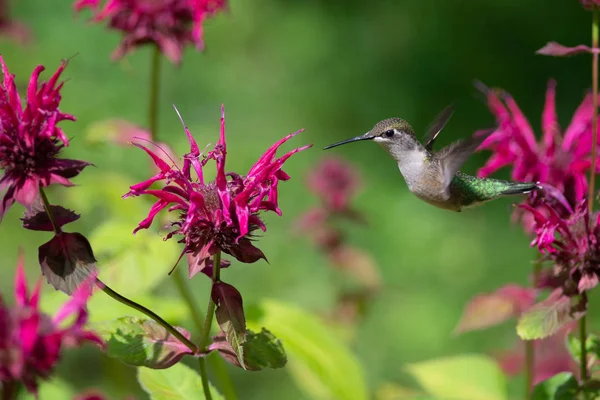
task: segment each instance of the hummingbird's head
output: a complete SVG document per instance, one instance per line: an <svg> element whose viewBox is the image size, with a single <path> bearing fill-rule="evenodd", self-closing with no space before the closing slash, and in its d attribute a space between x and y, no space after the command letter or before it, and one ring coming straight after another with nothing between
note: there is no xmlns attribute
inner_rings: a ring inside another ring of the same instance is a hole
<svg viewBox="0 0 600 400"><path fill-rule="evenodd" d="M399 118L389 118L379 122L368 132L362 135L333 144L323 148L327 149L351 142L365 140L371 140L379 144L392 154L396 154L405 151L410 151L415 149L418 143L413 130L408 122Z"/></svg>

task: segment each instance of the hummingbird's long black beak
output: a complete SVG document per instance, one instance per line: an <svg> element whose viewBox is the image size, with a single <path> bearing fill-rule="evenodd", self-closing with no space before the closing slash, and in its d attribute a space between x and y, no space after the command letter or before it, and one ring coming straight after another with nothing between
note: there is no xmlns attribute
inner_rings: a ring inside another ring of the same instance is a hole
<svg viewBox="0 0 600 400"><path fill-rule="evenodd" d="M371 133L367 133L353 138L348 139L329 145L323 148L323 150L325 150L345 144L357 141L367 140L371 140L376 137L370 134Z"/></svg>

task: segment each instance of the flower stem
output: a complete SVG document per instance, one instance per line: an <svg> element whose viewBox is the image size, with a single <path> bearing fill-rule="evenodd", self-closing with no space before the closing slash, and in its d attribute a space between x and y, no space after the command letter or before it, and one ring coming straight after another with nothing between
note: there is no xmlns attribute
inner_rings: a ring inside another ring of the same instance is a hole
<svg viewBox="0 0 600 400"><path fill-rule="evenodd" d="M526 384L525 393L526 393L525 400L532 400L532 391L535 374L535 341L529 340L525 342L525 364ZM535 289L541 270L541 254L539 254L533 266L533 286Z"/></svg>
<svg viewBox="0 0 600 400"><path fill-rule="evenodd" d="M42 200L44 207L49 219L55 233L60 233L61 231L55 220L54 216L50 208L50 204L48 199L42 186L40 186L39 189L40 196Z"/></svg>
<svg viewBox="0 0 600 400"><path fill-rule="evenodd" d="M154 312L143 306L133 301L126 298L113 290L97 278L96 280L96 286L106 293L108 295L117 301L142 313L146 315L162 326L171 334L177 338L195 354L198 352L198 347L171 325Z"/></svg>
<svg viewBox="0 0 600 400"><path fill-rule="evenodd" d="M17 397L19 390L19 385L17 381L7 381L2 383L2 390L0 399L3 400L12 400L17 399Z"/></svg>
<svg viewBox="0 0 600 400"><path fill-rule="evenodd" d="M178 270L176 270L173 278L176 286L182 298L183 298L187 305L194 323L198 332L202 333L204 329L204 325L203 321L205 318L201 310L197 307L197 303L190 292L188 285L186 284L184 275ZM210 357L208 360L216 375L219 383L219 388L222 394L229 400L236 400L237 397L233 383L227 371L222 358L214 357ZM199 368L206 370L206 364L203 358L199 358ZM201 375L207 373L201 371Z"/></svg>
<svg viewBox="0 0 600 400"><path fill-rule="evenodd" d="M598 8L594 5L593 9L592 30L592 47L594 51L592 54L592 103L593 107L592 128L592 156L590 174L590 180L588 196L588 208L590 213L592 212L594 199L597 156L598 117L598 55L597 50L599 46L599 29L600 21L598 12ZM588 380L587 355L586 341L587 339L587 319L585 315L579 319L579 327L581 347L580 368L580 377L582 384Z"/></svg>
<svg viewBox="0 0 600 400"><path fill-rule="evenodd" d="M201 339L200 342L200 351L206 351L206 347L209 341L211 328L216 305L212 299L212 292L209 298L208 308ZM220 270L221 252L217 251L213 257L213 271L212 278L213 284L220 281ZM207 400L211 400L210 390L208 384L208 379L206 375L206 372L202 373L203 366L203 362L200 361L201 378L202 378L204 393Z"/></svg>
<svg viewBox="0 0 600 400"><path fill-rule="evenodd" d="M149 125L148 127L151 136L151 140L155 140L158 126L158 104L160 84L161 54L158 46L154 46L151 63L150 80L149 86L150 88L148 115L148 121Z"/></svg>

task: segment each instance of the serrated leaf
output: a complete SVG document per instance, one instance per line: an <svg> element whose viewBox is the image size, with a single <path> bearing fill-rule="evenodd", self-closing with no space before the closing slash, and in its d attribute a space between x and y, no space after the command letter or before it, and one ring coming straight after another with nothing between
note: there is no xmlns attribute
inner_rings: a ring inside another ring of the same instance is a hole
<svg viewBox="0 0 600 400"><path fill-rule="evenodd" d="M454 333L460 333L487 328L501 323L516 316L534 304L536 294L536 290L531 288L527 288L516 285L507 285L491 293L480 294L471 299L465 307L463 313Z"/></svg>
<svg viewBox="0 0 600 400"><path fill-rule="evenodd" d="M140 231L136 235L132 235L132 225L121 221L109 220L94 230L90 236L90 241L94 248L100 266L100 278L114 290L129 297L148 292L168 277L168 272L179 257L180 249L175 241L163 241L154 233L147 231Z"/></svg>
<svg viewBox="0 0 600 400"><path fill-rule="evenodd" d="M532 400L574 400L577 393L578 385L577 380L571 373L563 372L556 375L551 378L541 382L537 385L535 387L532 394Z"/></svg>
<svg viewBox="0 0 600 400"><path fill-rule="evenodd" d="M281 341L275 337L272 333L264 328L258 334L250 330L246 331L246 341L242 344L243 350L244 364L240 363L238 355L227 341L223 332L213 338L213 342L208 348L212 351L217 350L224 359L232 364L245 369L255 371L261 370L264 368L281 368L285 366L287 362L287 357Z"/></svg>
<svg viewBox="0 0 600 400"><path fill-rule="evenodd" d="M93 324L92 328L96 333L100 334L106 343L108 355L118 359L130 365L159 369L169 368L176 363L186 354L194 354L191 350L178 339L170 334L167 330L154 321L133 317L122 317L116 320ZM192 336L183 328L174 327L188 339Z"/></svg>
<svg viewBox="0 0 600 400"><path fill-rule="evenodd" d="M460 355L436 359L408 365L407 370L419 383L427 393L435 397L446 399L475 400L507 400L507 390L505 377L495 360L483 355Z"/></svg>
<svg viewBox="0 0 600 400"><path fill-rule="evenodd" d="M145 368L138 368L138 380L143 390L149 394L152 400L196 400L205 399L203 391L201 378L196 372L182 363L179 363L168 369L157 370ZM225 400L211 384L210 387L211 396L213 400Z"/></svg>
<svg viewBox="0 0 600 400"><path fill-rule="evenodd" d="M588 334L586 341L586 345L588 364L593 361L598 359L600 355L600 338L593 334ZM576 363L580 363L581 355L581 341L578 336L574 335L569 335L566 340L567 348L573 359Z"/></svg>
<svg viewBox="0 0 600 400"><path fill-rule="evenodd" d="M253 313L254 320L247 319L247 324L250 329L257 330L262 326L267 327L283 343L288 357L288 369L297 383L299 389L303 390L312 399L364 400L369 398L365 382L364 371L356 358L338 337L337 338L323 322L313 315L295 306L273 300L265 300L260 305L260 312Z"/></svg>
<svg viewBox="0 0 600 400"><path fill-rule="evenodd" d="M522 314L517 325L517 333L519 337L525 340L541 339L553 335L561 328L567 324L581 318L582 313L573 313L570 298L562 294L562 289L557 289L546 299L542 302L538 303Z"/></svg>
<svg viewBox="0 0 600 400"><path fill-rule="evenodd" d="M213 301L217 307L215 313L216 319L228 342L237 356L238 361L242 368L246 369L244 359L244 350L243 345L246 340L246 325L243 307L243 302L242 297L238 290L233 286L223 282L217 282L212 285L211 296Z"/></svg>

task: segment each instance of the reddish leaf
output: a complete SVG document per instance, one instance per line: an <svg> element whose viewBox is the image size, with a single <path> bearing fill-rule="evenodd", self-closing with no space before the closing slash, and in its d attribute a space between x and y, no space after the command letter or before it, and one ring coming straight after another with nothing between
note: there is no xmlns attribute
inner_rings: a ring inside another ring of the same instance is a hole
<svg viewBox="0 0 600 400"><path fill-rule="evenodd" d="M591 53L594 51L588 46L584 45L580 45L573 47L568 47L560 44L556 42L549 42L542 48L536 51L536 54L552 56L565 57L585 53Z"/></svg>
<svg viewBox="0 0 600 400"><path fill-rule="evenodd" d="M22 220L24 229L40 231L54 231L54 228L41 202L37 202L26 211ZM57 205L51 205L50 208L51 211L58 229L67 224L79 219L81 215Z"/></svg>
<svg viewBox="0 0 600 400"><path fill-rule="evenodd" d="M57 234L48 242L39 247L38 253L38 257L42 272L48 282L56 289L71 295L79 285L85 281L91 274L96 273L95 258L89 242L82 234L61 232Z"/></svg>
<svg viewBox="0 0 600 400"><path fill-rule="evenodd" d="M535 305L521 315L517 327L517 332L520 337L525 340L539 339L554 335L558 331L567 324L580 318L585 312L576 310L572 305L571 299L563 294L562 289L558 288L547 299Z"/></svg>
<svg viewBox="0 0 600 400"><path fill-rule="evenodd" d="M537 292L535 289L522 287L517 285L512 284L503 287L492 293L486 294L481 294L474 297L466 306L462 316L455 330L456 334L482 329L497 325L511 318L519 315L525 310L533 305Z"/></svg>
<svg viewBox="0 0 600 400"><path fill-rule="evenodd" d="M243 357L243 349L242 345L246 339L246 326L244 313L242 296L233 286L222 282L217 282L213 284L211 295L212 299L217 306L215 314L219 325L226 336L227 341L231 346L237 355L239 363L245 368Z"/></svg>

